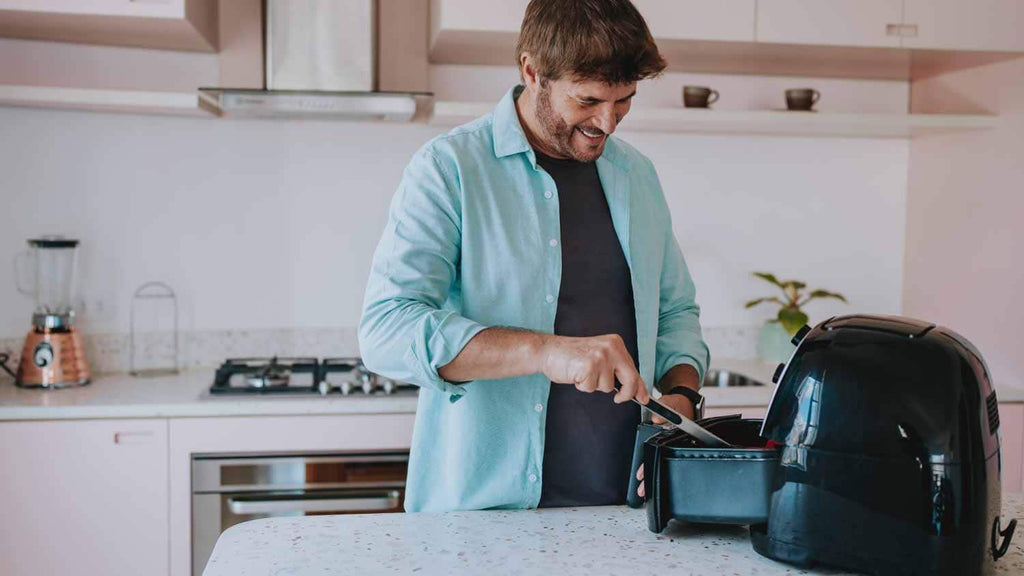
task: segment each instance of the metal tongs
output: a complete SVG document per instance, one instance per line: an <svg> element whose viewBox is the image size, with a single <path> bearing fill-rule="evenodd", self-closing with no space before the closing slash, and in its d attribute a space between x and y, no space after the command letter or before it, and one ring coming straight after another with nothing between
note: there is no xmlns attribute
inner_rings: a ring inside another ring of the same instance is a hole
<svg viewBox="0 0 1024 576"><path fill-rule="evenodd" d="M709 447L724 448L733 448L735 447L688 418L657 401L652 396L646 405L641 403L634 397L632 401L653 413L663 418L677 428L688 434L701 443ZM617 382L614 390L621 390Z"/></svg>

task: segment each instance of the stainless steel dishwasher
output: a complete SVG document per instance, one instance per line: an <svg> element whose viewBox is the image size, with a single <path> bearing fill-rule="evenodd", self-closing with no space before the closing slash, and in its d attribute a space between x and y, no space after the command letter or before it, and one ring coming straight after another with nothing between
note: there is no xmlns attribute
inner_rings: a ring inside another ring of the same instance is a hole
<svg viewBox="0 0 1024 576"><path fill-rule="evenodd" d="M403 510L405 482L408 463L408 451L389 452L352 452L325 454L234 454L192 455L192 572L194 576L201 575L219 535L230 526L249 520L272 517L334 514L399 512Z"/></svg>

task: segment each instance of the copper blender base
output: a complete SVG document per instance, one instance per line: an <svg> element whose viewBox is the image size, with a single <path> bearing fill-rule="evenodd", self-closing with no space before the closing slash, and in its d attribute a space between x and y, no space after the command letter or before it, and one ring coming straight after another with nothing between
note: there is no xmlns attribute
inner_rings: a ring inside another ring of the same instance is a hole
<svg viewBox="0 0 1024 576"><path fill-rule="evenodd" d="M14 385L23 388L49 388L53 389L79 387L89 383L91 376L79 335L73 326L60 330L54 330L38 328L29 333L26 337Z"/></svg>

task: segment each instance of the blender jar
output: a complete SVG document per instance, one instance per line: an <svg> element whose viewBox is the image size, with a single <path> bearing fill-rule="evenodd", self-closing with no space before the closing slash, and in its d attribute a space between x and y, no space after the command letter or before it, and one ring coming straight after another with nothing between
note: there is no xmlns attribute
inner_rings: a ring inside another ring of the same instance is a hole
<svg viewBox="0 0 1024 576"><path fill-rule="evenodd" d="M25 259L31 261L31 282L28 287L22 285L20 273L16 275L19 291L34 298L34 321L40 320L46 317L57 317L61 324L69 324L72 316L75 272L78 240L70 239L57 236L45 236L40 238L27 240L31 250L23 254Z"/></svg>

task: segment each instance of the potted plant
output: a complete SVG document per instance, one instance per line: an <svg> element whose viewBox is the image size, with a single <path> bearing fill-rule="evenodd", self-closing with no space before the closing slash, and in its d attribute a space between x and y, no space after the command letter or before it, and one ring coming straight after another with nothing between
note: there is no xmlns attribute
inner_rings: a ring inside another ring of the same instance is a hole
<svg viewBox="0 0 1024 576"><path fill-rule="evenodd" d="M747 302L745 308L751 308L765 302L777 304L779 308L776 318L767 321L761 332L759 344L759 353L764 361L781 362L787 361L793 350L791 339L802 326L809 323L809 317L801 308L812 300L822 298L834 298L846 303L846 298L840 294L821 289L805 293L806 283L795 280L780 281L772 274L764 272L753 272L755 276L772 284L782 291L782 298L775 296L758 298Z"/></svg>

